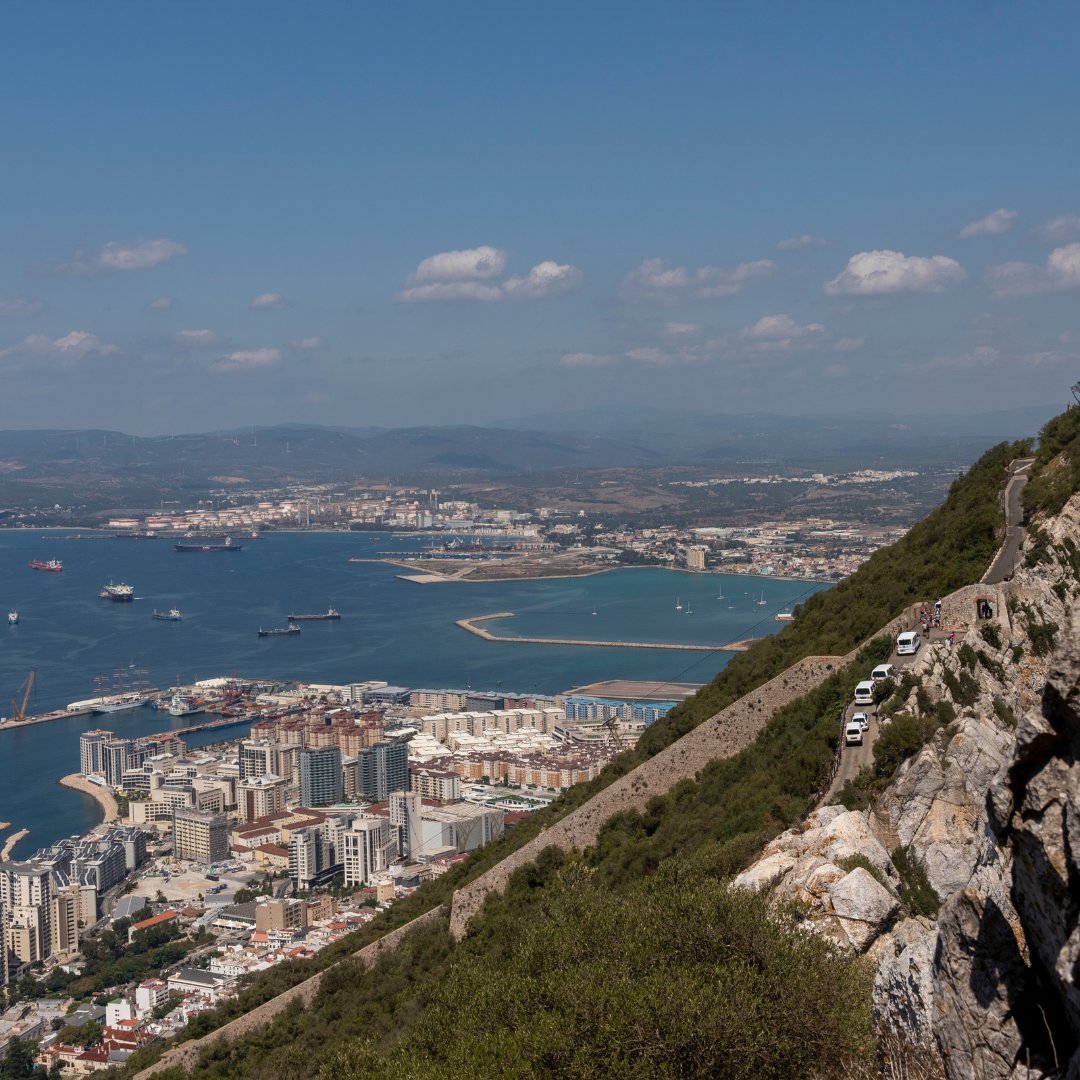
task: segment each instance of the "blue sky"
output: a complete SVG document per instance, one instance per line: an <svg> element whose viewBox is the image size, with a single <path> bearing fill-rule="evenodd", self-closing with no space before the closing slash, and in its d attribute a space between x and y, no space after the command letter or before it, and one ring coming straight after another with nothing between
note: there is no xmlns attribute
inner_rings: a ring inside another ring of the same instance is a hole
<svg viewBox="0 0 1080 1080"><path fill-rule="evenodd" d="M1075 4L957 3L947 4L484 4L10 4L1 48L0 424L171 432L290 420L354 424L472 423L566 408L650 405L724 412L978 411L1066 400L1080 361L1080 151L1075 56L1080 10Z"/></svg>

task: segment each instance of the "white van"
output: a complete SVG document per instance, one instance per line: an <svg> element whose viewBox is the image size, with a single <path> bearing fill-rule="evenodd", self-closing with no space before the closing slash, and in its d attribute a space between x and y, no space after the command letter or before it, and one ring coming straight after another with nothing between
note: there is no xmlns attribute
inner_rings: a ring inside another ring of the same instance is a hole
<svg viewBox="0 0 1080 1080"><path fill-rule="evenodd" d="M871 680L875 683L891 679L895 677L895 667L891 664L887 663L876 666L871 673Z"/></svg>
<svg viewBox="0 0 1080 1080"><path fill-rule="evenodd" d="M868 679L857 684L854 693L854 701L856 705L872 705L873 701L874 683Z"/></svg>
<svg viewBox="0 0 1080 1080"><path fill-rule="evenodd" d="M845 741L847 745L861 745L863 741L863 729L859 723L854 721L848 723L845 728Z"/></svg>
<svg viewBox="0 0 1080 1080"><path fill-rule="evenodd" d="M897 655L912 655L916 654L921 644L921 639L917 631L908 631L898 635L896 641L896 651Z"/></svg>

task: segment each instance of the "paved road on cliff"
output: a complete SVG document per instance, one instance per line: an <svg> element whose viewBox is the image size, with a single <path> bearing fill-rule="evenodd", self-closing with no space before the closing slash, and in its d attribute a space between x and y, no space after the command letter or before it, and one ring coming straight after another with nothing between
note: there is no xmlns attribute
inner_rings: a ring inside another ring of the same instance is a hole
<svg viewBox="0 0 1080 1080"><path fill-rule="evenodd" d="M1034 458L1016 459L1010 466L1010 475L1005 488L1004 496L1006 523L1006 537L1005 542L983 579L985 584L996 584L1004 581L1011 577L1025 533L1023 526L1022 493L1028 479L1028 471Z"/></svg>

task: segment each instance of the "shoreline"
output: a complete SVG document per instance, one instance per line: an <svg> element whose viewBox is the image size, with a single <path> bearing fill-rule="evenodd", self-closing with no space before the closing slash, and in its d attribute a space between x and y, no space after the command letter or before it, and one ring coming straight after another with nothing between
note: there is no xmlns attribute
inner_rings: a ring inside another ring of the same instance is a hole
<svg viewBox="0 0 1080 1080"><path fill-rule="evenodd" d="M495 635L477 624L488 621L515 617L513 612L499 612L457 620L455 625L487 641L515 644L532 644L611 648L631 648L678 651L713 652L746 652L758 638L752 638L716 645L615 641L531 637L512 637Z"/></svg>
<svg viewBox="0 0 1080 1080"><path fill-rule="evenodd" d="M103 824L114 820L119 819L119 806L112 794L104 787L94 784L78 773L65 776L57 781L59 785L88 795L98 803L103 812Z"/></svg>
<svg viewBox="0 0 1080 1080"><path fill-rule="evenodd" d="M0 863L8 861L12 851L17 844L29 834L29 829L21 829L12 834L8 837L0 854Z"/></svg>

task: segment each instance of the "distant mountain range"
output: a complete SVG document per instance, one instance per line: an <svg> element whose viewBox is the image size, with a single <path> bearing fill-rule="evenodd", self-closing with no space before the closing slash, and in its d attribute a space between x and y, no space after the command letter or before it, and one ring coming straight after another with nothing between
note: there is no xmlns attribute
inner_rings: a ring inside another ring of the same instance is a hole
<svg viewBox="0 0 1080 1080"><path fill-rule="evenodd" d="M289 424L225 432L146 437L108 431L14 430L0 432L0 508L35 504L146 505L224 486L273 487L295 482L340 483L356 480L418 482L621 468L641 469L746 462L829 468L896 465L908 461L969 462L990 443L1035 433L1054 410L1049 407L963 417L896 417L861 415L817 417L675 413L649 409L589 410L520 418L496 427L466 426L387 428L347 428Z"/></svg>

